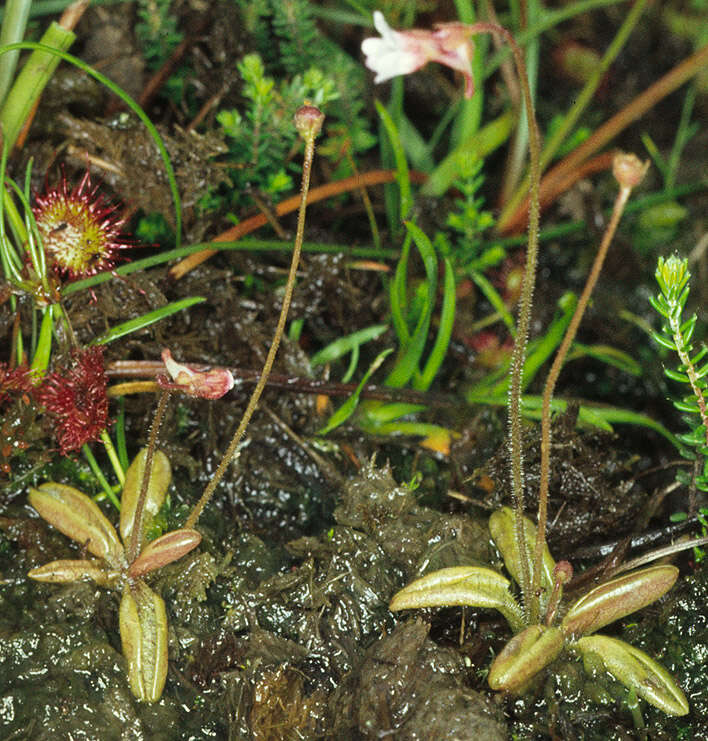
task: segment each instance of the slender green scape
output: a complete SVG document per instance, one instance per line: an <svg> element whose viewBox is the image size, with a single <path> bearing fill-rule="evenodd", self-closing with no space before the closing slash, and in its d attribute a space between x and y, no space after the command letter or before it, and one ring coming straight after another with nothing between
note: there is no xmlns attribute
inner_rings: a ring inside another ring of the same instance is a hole
<svg viewBox="0 0 708 741"><path fill-rule="evenodd" d="M554 390L563 364L575 336L600 274L604 260L632 191L642 180L648 167L648 162L644 165L633 155L617 154L614 161L613 172L620 187L611 216L576 308L547 376L542 399L540 479L538 501L538 525L533 564L532 594L536 594L540 586L542 556L545 545L545 535L548 506L548 494L550 474L551 426L551 404ZM531 618L532 622L537 618L537 614L532 614Z"/></svg>
<svg viewBox="0 0 708 741"><path fill-rule="evenodd" d="M509 382L509 460L511 469L512 495L516 513L515 530L518 547L522 555L527 546L522 531L522 520L524 509L524 482L522 436L522 416L521 412L524 363L527 348L536 276L539 237L540 213L539 195L541 174L540 157L540 137L523 55L513 36L504 28L495 24L479 22L469 27L469 33L492 33L501 36L512 50L526 111L529 129L530 197L526 262L518 312L517 330L512 355ZM521 585L523 594L524 610L529 612L531 616L536 612L528 558L522 557Z"/></svg>
<svg viewBox="0 0 708 741"><path fill-rule="evenodd" d="M305 104L295 115L295 125L305 142L305 149L301 193L301 204L299 210L295 242L281 310L273 339L268 352L260 378L253 391L245 412L231 441L214 475L187 519L185 527L190 528L195 525L201 513L213 494L231 462L253 414L267 382L283 333L292 298L304 235L305 217L311 170L315 147L315 140L322 127L324 116L317 108Z"/></svg>

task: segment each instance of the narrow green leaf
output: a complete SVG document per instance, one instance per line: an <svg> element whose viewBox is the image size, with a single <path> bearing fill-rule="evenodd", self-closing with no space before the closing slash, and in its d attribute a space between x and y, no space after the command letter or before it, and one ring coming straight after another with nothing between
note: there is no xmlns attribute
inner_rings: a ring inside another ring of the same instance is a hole
<svg viewBox="0 0 708 741"><path fill-rule="evenodd" d="M675 343L673 341L657 332L652 332L651 335L655 342L668 349L676 352L677 348Z"/></svg>
<svg viewBox="0 0 708 741"><path fill-rule="evenodd" d="M515 320L509 311L504 301L498 292L484 274L476 270L471 272L470 276L486 298L501 317L513 337L516 333Z"/></svg>
<svg viewBox="0 0 708 741"><path fill-rule="evenodd" d="M422 258L426 274L425 303L415 329L407 346L402 349L403 353L397 360L396 364L384 384L397 388L404 386L417 371L426 343L437 291L437 258L432 244L427 236L417 226L410 222L406 222L406 226L416 245Z"/></svg>
<svg viewBox="0 0 708 741"><path fill-rule="evenodd" d="M368 382L373 373L378 369L385 359L392 352L392 349L387 349L382 352L376 357L372 363L354 392L331 416L327 423L322 429L318 431L317 435L325 435L346 421L354 412L358 404L361 393L364 387Z"/></svg>
<svg viewBox="0 0 708 741"><path fill-rule="evenodd" d="M342 379L342 383L349 383L353 377L358 366L360 354L360 347L357 345L352 348L350 356L350 361L347 369Z"/></svg>
<svg viewBox="0 0 708 741"><path fill-rule="evenodd" d="M691 360L692 364L696 364L700 362L704 356L708 353L708 346L703 345L696 354Z"/></svg>
<svg viewBox="0 0 708 741"><path fill-rule="evenodd" d="M596 406L585 403L581 403L578 420L579 426L599 426L603 429L612 430L612 425L619 423L639 425L653 430L663 436L678 449L681 447L676 436L665 427L650 417L630 410L609 406ZM506 394L496 395L479 393L478 389L474 387L467 392L465 396L469 404L487 404L497 406L505 406L507 402ZM523 395L522 400L522 412L525 416L535 419L540 419L541 414L542 398L537 395ZM563 399L552 399L551 408L554 413L566 411L568 402Z"/></svg>
<svg viewBox="0 0 708 741"><path fill-rule="evenodd" d="M51 350L53 330L53 307L50 305L44 309L39 336L33 359L31 365L31 370L40 376L43 376L49 365Z"/></svg>
<svg viewBox="0 0 708 741"><path fill-rule="evenodd" d="M680 326L679 331L683 338L683 342L686 344L690 343L693 336L697 320L697 316L695 314Z"/></svg>
<svg viewBox="0 0 708 741"><path fill-rule="evenodd" d="M608 345L601 344L589 345L574 342L571 350L568 356L568 360L574 359L585 356L594 358L606 364L617 368L631 375L638 376L642 374L642 366L633 358L628 354L623 351Z"/></svg>
<svg viewBox="0 0 708 741"><path fill-rule="evenodd" d="M409 171L405 154L395 122L384 106L377 100L375 103L377 111L386 129L393 152L396 165L396 179L399 187L400 197L400 214L402 219L407 218L413 203Z"/></svg>
<svg viewBox="0 0 708 741"><path fill-rule="evenodd" d="M512 111L507 111L497 118L468 137L446 156L431 174L421 190L422 194L428 196L441 196L450 186L459 175L459 157L461 153L467 156L474 156L481 159L496 149L507 141L516 121L516 117Z"/></svg>
<svg viewBox="0 0 708 741"><path fill-rule="evenodd" d="M400 348L406 348L410 340L410 333L406 322L407 302L408 263L412 241L412 236L410 232L406 232L399 259L396 266L394 277L389 286L391 316L393 327L398 339Z"/></svg>
<svg viewBox="0 0 708 741"><path fill-rule="evenodd" d="M579 411L578 418L578 423L587 426L594 427L612 433L613 429L612 425L604 419L602 415L590 407L582 406Z"/></svg>
<svg viewBox="0 0 708 741"><path fill-rule="evenodd" d="M74 32L53 21L43 34L40 44L32 45L33 51L17 76L4 101L0 113L0 124L9 149L13 147L28 116L57 67L60 60L57 50L64 51L70 47L76 37ZM7 45L1 53L7 53L20 48L29 48L21 42Z"/></svg>
<svg viewBox="0 0 708 741"><path fill-rule="evenodd" d="M669 307L664 297L660 296L656 297L650 296L649 301L653 308L662 316L668 320L670 311Z"/></svg>
<svg viewBox="0 0 708 741"><path fill-rule="evenodd" d="M431 171L435 165L430 149L420 133L407 116L405 114L400 117L399 129L401 142L413 168L426 173Z"/></svg>
<svg viewBox="0 0 708 741"><path fill-rule="evenodd" d="M664 374L672 380L682 383L689 383L689 377L684 373L679 372L668 368L664 368Z"/></svg>
<svg viewBox="0 0 708 741"><path fill-rule="evenodd" d="M694 414L700 414L701 410L697 403L690 401L677 401L676 399L673 403L676 409L680 411L689 413Z"/></svg>
<svg viewBox="0 0 708 741"><path fill-rule="evenodd" d="M2 11L2 27L0 31L0 45L21 41L24 37L31 6L31 0L7 0ZM15 74L19 53L16 51L5 55L0 60L0 104L3 102ZM0 178L0 182L4 182L4 178Z"/></svg>
<svg viewBox="0 0 708 741"><path fill-rule="evenodd" d="M699 381L708 375L708 363L705 364L705 365L700 368L696 368L696 376Z"/></svg>
<svg viewBox="0 0 708 741"><path fill-rule="evenodd" d="M355 332L346 336L339 338L322 349L313 355L310 362L313 367L330 363L344 356L359 346L377 338L387 330L389 325L385 324L378 324Z"/></svg>
<svg viewBox="0 0 708 741"><path fill-rule="evenodd" d="M189 297L168 304L156 310L147 313L141 316L123 323L112 328L98 337L91 342L92 345L100 345L107 344L126 335L144 328L152 324L191 306L206 301L204 297Z"/></svg>
<svg viewBox="0 0 708 741"><path fill-rule="evenodd" d="M425 405L414 404L403 402L394 402L388 403L372 402L366 405L366 409L362 408L362 420L365 426L368 430L372 424L374 426L372 431L385 424L422 411L425 409Z"/></svg>
<svg viewBox="0 0 708 741"><path fill-rule="evenodd" d="M456 303L456 287L454 271L451 262L447 256L444 260L444 272L443 299L438 332L434 345L424 368L414 385L416 389L424 391L428 390L435 378L445 358L449 345L454 323Z"/></svg>
<svg viewBox="0 0 708 741"><path fill-rule="evenodd" d="M682 312L684 308L690 292L690 286L686 285L676 302L677 306L677 313ZM690 276L688 274L685 278L686 282Z"/></svg>

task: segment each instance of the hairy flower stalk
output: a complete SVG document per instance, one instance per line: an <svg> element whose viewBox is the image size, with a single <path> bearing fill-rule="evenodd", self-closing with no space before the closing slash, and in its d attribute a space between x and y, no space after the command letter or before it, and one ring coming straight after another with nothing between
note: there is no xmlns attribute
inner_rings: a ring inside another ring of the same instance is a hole
<svg viewBox="0 0 708 741"><path fill-rule="evenodd" d="M145 513L145 506L150 482L153 475L153 460L156 448L157 438L165 413L170 392L166 390L161 393L155 415L149 433L148 445L146 451L144 467L134 515L134 525L129 539L126 544L128 561L132 563L139 554Z"/></svg>
<svg viewBox="0 0 708 741"><path fill-rule="evenodd" d="M551 429L551 403L555 387L564 361L572 343L598 279L607 253L632 190L641 182L649 166L648 162L642 164L635 155L619 153L615 157L613 163L613 173L620 186L615 202L613 212L573 315L555 357L545 383L542 401L541 434L541 457L539 490L537 535L533 562L532 593L535 594L540 584L541 564L544 545L547 516L550 467ZM533 602L531 618L537 620L537 602Z"/></svg>
<svg viewBox="0 0 708 741"><path fill-rule="evenodd" d="M471 42L464 46L461 39L483 33L499 35L511 48L526 110L529 130L530 187L527 254L519 306L517 333L512 354L509 385L509 452L511 471L512 494L516 516L514 530L519 550L522 555L520 581L526 618L533 599L527 547L523 532L524 492L523 455L521 440L521 400L523 385L523 369L528 338L536 274L540 215L539 195L541 170L540 161L540 137L528 80L528 75L521 50L510 32L496 23L480 22L471 25L459 24L439 24L434 31L416 30L405 32L393 32L380 14L374 13L374 22L383 39L366 39L361 46L367 56L366 65L378 73L375 82L414 71L430 61L438 62L463 72L471 81ZM473 88L467 82L465 95L471 95Z"/></svg>
<svg viewBox="0 0 708 741"><path fill-rule="evenodd" d="M246 410L232 439L215 473L185 523L185 529L193 528L226 471L241 441L267 382L283 333L292 298L304 235L305 216L311 169L315 148L315 140L321 129L324 116L316 107L306 104L296 111L294 123L305 143L300 206L294 247L281 310L272 342L267 355L261 375L253 391Z"/></svg>

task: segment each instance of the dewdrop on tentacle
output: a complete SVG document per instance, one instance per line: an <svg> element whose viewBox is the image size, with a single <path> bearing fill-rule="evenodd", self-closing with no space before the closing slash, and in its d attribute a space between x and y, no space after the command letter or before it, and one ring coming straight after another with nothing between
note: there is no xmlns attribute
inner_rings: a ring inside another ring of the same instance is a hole
<svg viewBox="0 0 708 741"><path fill-rule="evenodd" d="M76 188L71 189L63 173L58 185L35 197L33 212L48 260L55 272L70 279L82 278L104 271L112 269L117 261L117 251L131 245L131 241L120 233L125 220L117 213L116 206L105 201L102 195L98 194L98 186L92 187L88 171Z"/></svg>

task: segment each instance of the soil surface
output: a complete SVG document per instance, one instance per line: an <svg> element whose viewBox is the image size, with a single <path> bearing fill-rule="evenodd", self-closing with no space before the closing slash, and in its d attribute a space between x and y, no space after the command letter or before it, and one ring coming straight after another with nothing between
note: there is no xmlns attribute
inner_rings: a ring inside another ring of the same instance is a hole
<svg viewBox="0 0 708 741"><path fill-rule="evenodd" d="M81 455L62 458L42 415L20 398L2 402L3 434L19 430L26 447L3 476L0 503L0 739L34 741L376 739L431 741L439 739L707 739L708 569L691 554L678 558L680 582L664 600L612 627L612 632L644 650L667 667L689 698L691 713L674 719L643 703L633 715L627 690L606 676L588 676L578 658L564 653L517 698L491 692L485 681L490 661L512 635L497 612L455 607L390 613L392 595L422 573L460 564L504 568L486 527L490 512L510 502L505 409L465 402L465 393L491 370L474 337L473 324L492 309L461 279L453 339L419 418L454 431L448 451L422 446L420 436L368 434L359 423L368 406L405 399L373 378L384 399L364 398L358 414L325 438L316 434L352 389L316 393L326 371L309 363L313 353L334 340L389 319L388 287L380 275L342 254L304 254L289 319L302 321L302 332L284 340L269 384L237 455L198 525L204 539L197 550L150 576L149 585L166 601L169 624L169 671L165 691L157 704L138 703L130 692L118 629L119 594L90 583L42 584L26 578L29 569L56 559L79 558L80 548L40 519L27 503L27 488L54 479L96 496L100 490ZM81 347L113 326L182 298L201 295L206 301L106 346L105 358L111 384L123 379L114 370L116 361L156 361L165 346L184 362L230 367L238 380L233 392L216 402L172 394L158 442L174 467L164 524L179 528L213 474L244 410L276 325L289 255L225 250L176 281L163 265L68 295L63 302ZM613 432L579 428L574 406L555 420L548 541L554 558L571 560L578 574L602 562L601 544L619 544L616 560L636 555L625 538L650 534L659 546L675 538L668 517L689 507L687 487L671 487L680 455L664 437L646 428L619 424ZM638 361L637 376L589 357L569 363L560 379L558 395L610 404L648 414L670 430L683 432L682 422L667 398L677 391L662 377L662 358L642 327L658 324L648 304L656 256L673 249L687 255L705 232L706 189L681 201L688 213L664 243L653 241L633 214L617 237L578 340L586 345L610 345ZM26 146L8 165L19 182L31 156L37 193L63 160L67 178L80 177L91 157L93 177L137 214L160 213L170 229L175 225L171 196L153 141L99 86L63 67L48 88ZM218 160L226 147L212 116L194 134L187 109L158 94L146 107L166 140L184 202L184 244L212 238L229 225L225 211L205 214L197 205L206 193L230 182ZM545 225L582 217L590 226L573 236L543 242L532 335L541 336L565 291L580 292L616 187L605 173L577 186L549 210ZM188 44L186 80L200 104L218 93L221 103L239 101L233 61L254 48L230 5L177 2L174 10L184 29L197 20L200 31ZM654 8L608 75L586 124L595 127L692 51L691 40L667 31L667 18ZM77 53L139 97L150 76L132 33L133 5L125 5L93 8L80 23ZM541 63L539 116L545 121L568 106L573 85L557 71L550 47L572 38L603 50L624 16L621 4L600 15L583 16L556 32ZM306 242L371 246L365 204L353 196L309 207ZM640 136L647 131L665 155L671 147L684 96L678 92L655 108L615 143L643 154ZM111 405L110 418L123 420L130 456L145 446L158 394L132 394ZM540 466L539 426L528 419L523 432L528 512L533 514ZM682 182L706 181L708 129L692 138L680 170ZM691 309L700 313L696 336L706 337L708 250L696 259ZM455 193L433 202L420 198L415 207L420 227L434 234ZM411 109L433 91L449 90L454 78L406 80ZM357 59L362 33L322 19L320 26ZM391 327L363 352L360 369L397 340ZM489 158L484 196L493 205L503 158ZM294 215L256 233L263 239L294 235ZM416 123L424 130L442 114L440 105L420 103ZM0 333L9 344L16 316L6 300L0 307ZM376 219L385 224L383 188L370 189ZM511 258L492 276L499 286L524 260ZM20 326L31 328L32 303L18 296ZM315 165L314 185L328 182L333 169L324 159ZM361 172L380 167L375 148L356 161ZM496 352L510 338L499 322L490 333ZM125 250L131 260L160 252L157 245ZM705 115L708 97L698 88L694 121ZM340 362L328 370L335 388L347 367ZM654 167L645 188L659 190L662 180ZM372 98L385 88L371 88L364 102L374 121ZM502 106L502 94L490 89L490 106ZM528 391L541 393L543 369ZM422 267L412 265L411 278L423 279ZM103 510L115 522L118 514L104 501ZM401 246L384 231L386 247ZM666 3L678 13L688 4Z"/></svg>

